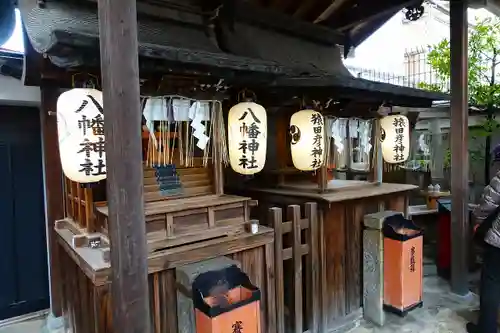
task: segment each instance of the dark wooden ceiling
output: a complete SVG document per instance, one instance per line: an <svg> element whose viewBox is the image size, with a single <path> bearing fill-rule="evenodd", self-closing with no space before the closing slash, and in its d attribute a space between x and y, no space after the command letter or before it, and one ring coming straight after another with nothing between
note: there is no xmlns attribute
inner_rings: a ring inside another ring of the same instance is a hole
<svg viewBox="0 0 500 333"><path fill-rule="evenodd" d="M340 43L348 48L357 46L367 38L393 16L400 11L409 6L420 5L424 0L181 0L137 0L139 10L150 5L154 5L162 7L179 8L184 11L201 12L211 16L217 8L228 7L244 7L243 14L249 16L253 15L257 16L276 17L272 14L287 16L286 23L292 19L298 22L314 24L330 30L332 34ZM263 9L265 13L248 10L255 7ZM255 19L264 21L263 17L255 17Z"/></svg>
<svg viewBox="0 0 500 333"><path fill-rule="evenodd" d="M247 0L243 3L250 3L272 12L284 14L296 20L312 23L331 29L333 33L344 36L344 41L342 44L349 47L357 46L379 28L394 15L408 6L420 5L423 1L421 0ZM222 5L226 5L239 0L190 0L207 9L212 9ZM161 0L167 2L172 0Z"/></svg>

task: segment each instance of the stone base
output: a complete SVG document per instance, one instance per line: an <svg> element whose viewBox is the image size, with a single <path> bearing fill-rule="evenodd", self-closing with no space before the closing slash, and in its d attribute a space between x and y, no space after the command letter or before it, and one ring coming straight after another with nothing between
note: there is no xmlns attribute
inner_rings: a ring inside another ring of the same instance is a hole
<svg viewBox="0 0 500 333"><path fill-rule="evenodd" d="M385 314L383 308L384 287L383 264L383 237L380 230L365 230L363 233L363 298L364 318L379 326L383 326L385 322Z"/></svg>

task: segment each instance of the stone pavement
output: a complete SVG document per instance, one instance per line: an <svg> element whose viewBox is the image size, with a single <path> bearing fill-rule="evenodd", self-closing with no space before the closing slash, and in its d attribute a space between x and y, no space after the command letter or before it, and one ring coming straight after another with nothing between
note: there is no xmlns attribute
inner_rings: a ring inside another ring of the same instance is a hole
<svg viewBox="0 0 500 333"><path fill-rule="evenodd" d="M22 322L14 324L8 326L0 327L0 333L42 333L46 322L44 317L43 318L35 319Z"/></svg>
<svg viewBox="0 0 500 333"><path fill-rule="evenodd" d="M359 327L351 331L351 333L391 333L396 332L401 333L405 332L426 333L465 333L465 323L476 318L475 312L478 307L478 297L472 293L469 297L461 298L450 293L449 283L435 276L424 277L424 307L413 311L403 318L390 314L386 315L386 323L384 327L378 327L366 322Z"/></svg>
<svg viewBox="0 0 500 333"><path fill-rule="evenodd" d="M424 278L424 308L411 311L404 319L394 315L388 314L386 318L386 325L381 328L365 322L359 327L351 331L351 333L413 333L466 333L464 326L467 321L475 319L475 311L478 307L478 297L473 294L466 298L460 298L450 293L449 284L436 276L428 276ZM45 318L41 318L20 323L5 327L0 327L0 333L44 333L48 332ZM473 291L474 286L470 286Z"/></svg>

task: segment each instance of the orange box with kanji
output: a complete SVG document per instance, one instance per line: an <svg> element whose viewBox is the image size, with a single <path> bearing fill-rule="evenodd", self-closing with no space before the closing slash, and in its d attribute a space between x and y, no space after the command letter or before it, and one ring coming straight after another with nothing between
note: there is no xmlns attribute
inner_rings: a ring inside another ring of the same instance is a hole
<svg viewBox="0 0 500 333"><path fill-rule="evenodd" d="M423 233L421 229L414 225L411 220L407 220L401 215L396 215L387 219L383 229L384 239L384 310L404 316L413 309L422 306L423 288Z"/></svg>
<svg viewBox="0 0 500 333"><path fill-rule="evenodd" d="M261 294L260 290L251 283L247 275L234 265L230 267L219 271L213 271L202 274L196 278L193 284L193 297L196 325L196 333L260 333L261 329L260 312L260 304Z"/></svg>

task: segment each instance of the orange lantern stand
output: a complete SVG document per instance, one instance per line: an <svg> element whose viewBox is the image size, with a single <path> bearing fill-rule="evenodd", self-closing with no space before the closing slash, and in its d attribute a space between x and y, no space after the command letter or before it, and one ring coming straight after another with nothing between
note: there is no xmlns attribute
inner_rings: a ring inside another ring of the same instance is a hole
<svg viewBox="0 0 500 333"><path fill-rule="evenodd" d="M260 307L261 291L251 283L247 275L234 265L223 270L207 272L200 275L196 278L193 284L193 302L195 310L196 329L196 333L261 333Z"/></svg>
<svg viewBox="0 0 500 333"><path fill-rule="evenodd" d="M423 305L422 299L423 295L423 231L419 228L410 220L405 219L402 214L387 217L383 227L384 241L384 309L389 312L404 316L410 311Z"/></svg>

